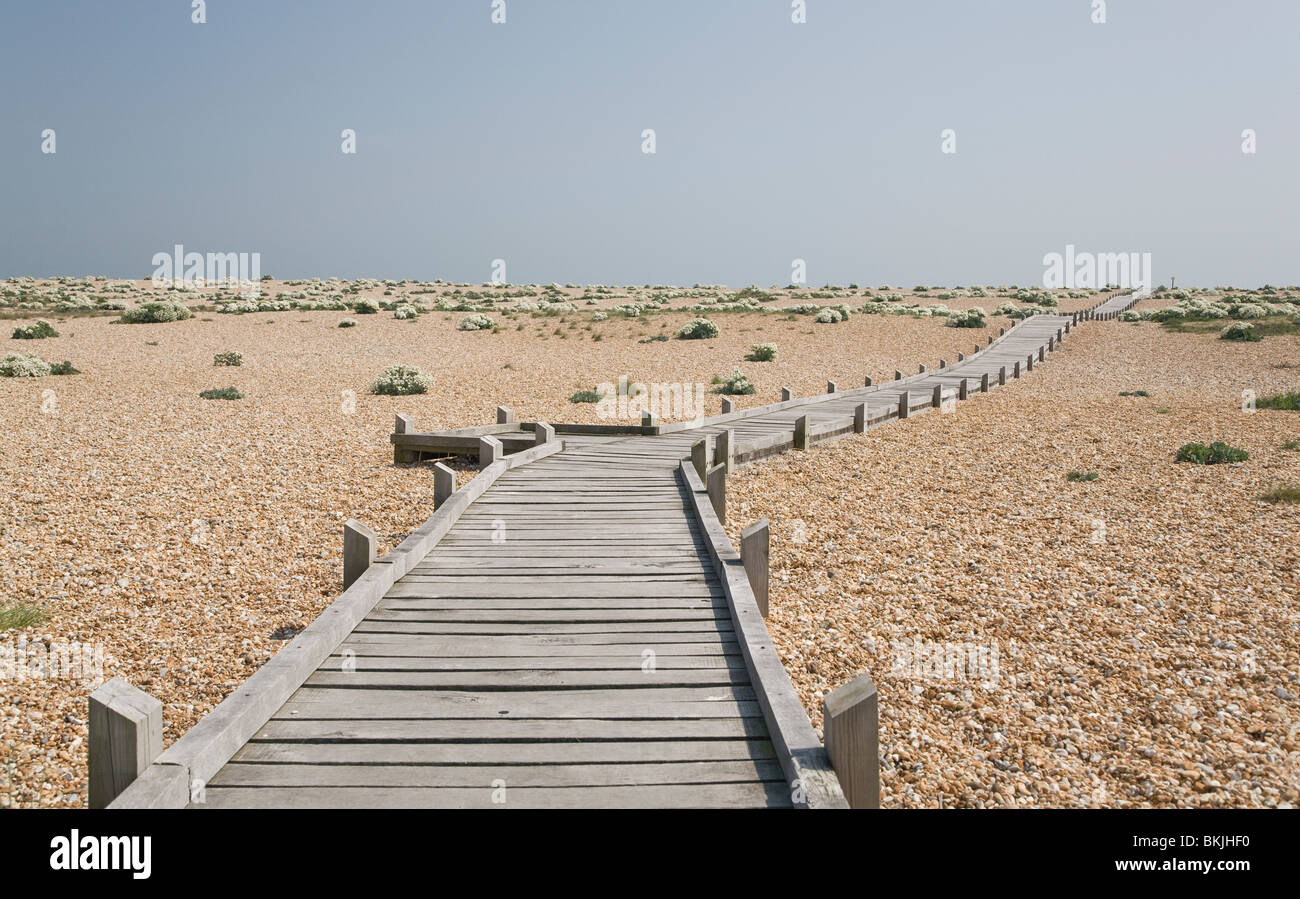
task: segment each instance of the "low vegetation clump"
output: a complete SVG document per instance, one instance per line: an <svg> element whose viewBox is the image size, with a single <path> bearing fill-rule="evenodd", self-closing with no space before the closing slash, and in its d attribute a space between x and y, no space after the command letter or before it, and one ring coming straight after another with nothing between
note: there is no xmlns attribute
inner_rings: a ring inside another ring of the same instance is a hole
<svg viewBox="0 0 1300 899"><path fill-rule="evenodd" d="M714 377L714 382L717 386L714 391L719 394L730 395L752 395L756 393L756 388L739 368L735 368L727 378Z"/></svg>
<svg viewBox="0 0 1300 899"><path fill-rule="evenodd" d="M79 374L80 370L76 369L70 361L66 361L50 364L50 374L57 376Z"/></svg>
<svg viewBox="0 0 1300 899"><path fill-rule="evenodd" d="M1177 452L1176 461L1207 465L1212 464L1233 463L1245 461L1250 457L1247 452L1218 441L1207 445L1196 443L1189 443L1182 446Z"/></svg>
<svg viewBox="0 0 1300 899"><path fill-rule="evenodd" d="M400 304L394 310L394 318L401 320L412 320L418 317L418 312L415 307L409 304Z"/></svg>
<svg viewBox="0 0 1300 899"><path fill-rule="evenodd" d="M1150 395L1146 390L1136 390L1134 391L1120 391L1119 396L1149 397Z"/></svg>
<svg viewBox="0 0 1300 899"><path fill-rule="evenodd" d="M753 346L750 353L745 357L747 361L758 362L766 362L775 361L777 354L777 345L774 343L761 343Z"/></svg>
<svg viewBox="0 0 1300 899"><path fill-rule="evenodd" d="M376 314L380 311L377 303L368 299L358 299L353 305L353 311L357 314Z"/></svg>
<svg viewBox="0 0 1300 899"><path fill-rule="evenodd" d="M343 318L338 324L338 328L347 328L356 327L358 323L354 318Z"/></svg>
<svg viewBox="0 0 1300 899"><path fill-rule="evenodd" d="M986 312L980 307L972 307L964 311L955 312L948 316L947 325L951 327L964 328L983 328L986 324L985 320Z"/></svg>
<svg viewBox="0 0 1300 899"><path fill-rule="evenodd" d="M43 377L51 374L51 366L38 356L32 354L16 353L9 353L0 358L0 376L7 377Z"/></svg>
<svg viewBox="0 0 1300 899"><path fill-rule="evenodd" d="M1066 479L1069 482L1089 482L1098 480L1099 474L1095 472L1072 471L1067 474Z"/></svg>
<svg viewBox="0 0 1300 899"><path fill-rule="evenodd" d="M1300 503L1300 486L1290 485L1279 485L1271 488L1261 495L1260 499L1272 503L1284 503L1289 504Z"/></svg>
<svg viewBox="0 0 1300 899"><path fill-rule="evenodd" d="M118 322L130 324L153 323L164 323L184 320L192 318L192 312L183 304L173 301L157 301L147 303L124 310Z"/></svg>
<svg viewBox="0 0 1300 899"><path fill-rule="evenodd" d="M38 607L19 602L0 604L0 630L5 630L33 626L44 621L46 617L46 613Z"/></svg>
<svg viewBox="0 0 1300 899"><path fill-rule="evenodd" d="M399 364L388 367L370 387L370 393L382 395L409 395L426 393L431 383L431 378L425 375L416 367Z"/></svg>
<svg viewBox="0 0 1300 899"><path fill-rule="evenodd" d="M1300 411L1300 391L1295 391L1271 395L1257 399L1256 404L1256 409L1270 409L1290 411Z"/></svg>
<svg viewBox="0 0 1300 899"><path fill-rule="evenodd" d="M840 323L848 320L850 316L850 311L844 304L835 306L825 307L818 310L814 318L814 322L819 323Z"/></svg>
<svg viewBox="0 0 1300 899"><path fill-rule="evenodd" d="M700 317L691 320L680 329L677 335L679 339L705 339L717 337L719 333L718 325L706 318Z"/></svg>
<svg viewBox="0 0 1300 899"><path fill-rule="evenodd" d="M489 330L494 327L494 323L491 317L482 313L473 313L461 319L457 326L458 330L465 331Z"/></svg>
<svg viewBox="0 0 1300 899"><path fill-rule="evenodd" d="M584 389L573 393L569 398L569 403L580 404L591 404L598 403L601 399L601 394L594 390L588 389Z"/></svg>
<svg viewBox="0 0 1300 899"><path fill-rule="evenodd" d="M17 327L12 333L12 339L42 339L60 336L57 331L49 321L42 319L32 324Z"/></svg>
<svg viewBox="0 0 1300 899"><path fill-rule="evenodd" d="M1236 321L1230 324L1220 332L1219 339L1228 341L1255 342L1262 340L1261 336L1257 333L1253 325L1247 322Z"/></svg>
<svg viewBox="0 0 1300 899"><path fill-rule="evenodd" d="M1300 451L1300 440L1290 440L1285 442L1281 445L1281 449L1285 451Z"/></svg>
<svg viewBox="0 0 1300 899"><path fill-rule="evenodd" d="M201 398L212 400L214 399L227 400L236 400L244 398L244 395L234 387L221 388L204 390L199 394Z"/></svg>
<svg viewBox="0 0 1300 899"><path fill-rule="evenodd" d="M213 362L213 366L220 366L237 367L241 365L243 358L241 353L237 351L230 351L219 353L214 355Z"/></svg>

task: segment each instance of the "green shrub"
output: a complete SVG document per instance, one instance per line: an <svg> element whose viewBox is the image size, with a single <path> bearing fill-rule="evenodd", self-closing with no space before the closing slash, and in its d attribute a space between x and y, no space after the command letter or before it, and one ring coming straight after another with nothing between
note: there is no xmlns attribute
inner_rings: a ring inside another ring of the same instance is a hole
<svg viewBox="0 0 1300 899"><path fill-rule="evenodd" d="M1187 443L1177 451L1176 461L1198 464L1211 464L1232 463L1246 461L1249 457L1247 452L1230 446L1216 440L1208 446L1196 443Z"/></svg>
<svg viewBox="0 0 1300 899"><path fill-rule="evenodd" d="M224 388L212 389L205 390L200 393L200 397L205 399L236 400L244 398L244 395L234 387L228 387Z"/></svg>
<svg viewBox="0 0 1300 899"><path fill-rule="evenodd" d="M985 326L985 311L980 307L972 307L966 310L952 313L948 318L947 325L951 327L964 328L981 328Z"/></svg>
<svg viewBox="0 0 1300 899"><path fill-rule="evenodd" d="M1070 471L1066 476L1066 480L1070 482L1089 482L1098 480L1099 474L1094 472Z"/></svg>
<svg viewBox="0 0 1300 899"><path fill-rule="evenodd" d="M569 402L576 404L585 404L598 403L601 399L601 394L594 390L584 389L573 393L569 398Z"/></svg>
<svg viewBox="0 0 1300 899"><path fill-rule="evenodd" d="M118 321L122 323L134 324L143 323L163 323L184 320L191 318L193 313L183 304L173 301L154 301L125 310Z"/></svg>
<svg viewBox="0 0 1300 899"><path fill-rule="evenodd" d="M1219 333L1219 339L1231 341L1254 342L1262 340L1252 324L1244 322L1232 322Z"/></svg>
<svg viewBox="0 0 1300 899"><path fill-rule="evenodd" d="M1284 442L1281 446L1281 449L1287 451L1300 451L1300 440L1293 440L1295 439Z"/></svg>
<svg viewBox="0 0 1300 899"><path fill-rule="evenodd" d="M494 323L490 316L482 313L474 313L467 316L460 321L457 326L458 330L465 331L490 330L494 327Z"/></svg>
<svg viewBox="0 0 1300 899"><path fill-rule="evenodd" d="M235 367L242 365L242 353L235 351L229 351L220 353L214 355L213 365Z"/></svg>
<svg viewBox="0 0 1300 899"><path fill-rule="evenodd" d="M400 304L394 310L394 318L401 320L412 320L418 317L418 313L414 306L407 304Z"/></svg>
<svg viewBox="0 0 1300 899"><path fill-rule="evenodd" d="M9 353L0 358L0 376L7 377L43 377L51 374L51 366L37 355L18 353Z"/></svg>
<svg viewBox="0 0 1300 899"><path fill-rule="evenodd" d="M370 393L385 395L409 395L426 393L432 380L415 367L400 364L388 367L370 387Z"/></svg>
<svg viewBox="0 0 1300 899"><path fill-rule="evenodd" d="M19 602L0 604L0 630L5 630L33 626L45 620L46 614L43 610L37 607Z"/></svg>
<svg viewBox="0 0 1300 899"><path fill-rule="evenodd" d="M1265 492L1259 499L1272 503L1285 503L1289 504L1300 503L1300 486L1288 485L1278 485Z"/></svg>
<svg viewBox="0 0 1300 899"><path fill-rule="evenodd" d="M747 361L758 362L768 362L776 360L777 350L777 345L774 343L761 343L753 346L750 353L745 357Z"/></svg>
<svg viewBox="0 0 1300 899"><path fill-rule="evenodd" d="M756 393L756 388L743 373L740 369L735 368L726 379L715 378L713 382L719 385L715 388L716 393L727 395L752 395Z"/></svg>
<svg viewBox="0 0 1300 899"><path fill-rule="evenodd" d="M50 375L69 375L78 374L81 372L74 367L70 361L65 361L58 363L52 363L50 366Z"/></svg>
<svg viewBox="0 0 1300 899"><path fill-rule="evenodd" d="M345 328L356 327L358 323L355 319L349 318L343 318L338 324L338 328Z"/></svg>
<svg viewBox="0 0 1300 899"><path fill-rule="evenodd" d="M376 302L369 299L362 298L357 300L353 305L353 311L357 314L377 314L380 308Z"/></svg>
<svg viewBox="0 0 1300 899"><path fill-rule="evenodd" d="M1136 390L1134 391L1120 391L1119 396L1149 397L1150 395L1146 390Z"/></svg>
<svg viewBox="0 0 1300 899"><path fill-rule="evenodd" d="M17 327L12 333L12 339L42 339L60 336L49 321L42 319L32 324Z"/></svg>
<svg viewBox="0 0 1300 899"><path fill-rule="evenodd" d="M1300 391L1275 394L1257 399L1255 408L1293 411L1300 411Z"/></svg>
<svg viewBox="0 0 1300 899"><path fill-rule="evenodd" d="M705 339L717 337L719 333L719 329L717 325L707 318L699 317L691 320L680 329L677 335L679 339Z"/></svg>

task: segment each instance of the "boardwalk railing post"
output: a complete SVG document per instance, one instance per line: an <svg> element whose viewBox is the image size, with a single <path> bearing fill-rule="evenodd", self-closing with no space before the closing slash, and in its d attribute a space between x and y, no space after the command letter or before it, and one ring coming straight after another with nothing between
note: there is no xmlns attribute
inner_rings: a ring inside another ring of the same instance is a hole
<svg viewBox="0 0 1300 899"><path fill-rule="evenodd" d="M781 387L781 401L788 401L793 398L793 394L789 387Z"/></svg>
<svg viewBox="0 0 1300 899"><path fill-rule="evenodd" d="M795 450L808 450L809 444L808 415L802 415L795 421L793 441Z"/></svg>
<svg viewBox="0 0 1300 899"><path fill-rule="evenodd" d="M434 505L436 511L456 490L456 476L454 471L439 461L434 466Z"/></svg>
<svg viewBox="0 0 1300 899"><path fill-rule="evenodd" d="M88 803L90 809L104 809L150 766L162 751L162 702L115 676L95 690L89 698L88 735L89 792Z"/></svg>
<svg viewBox="0 0 1300 899"><path fill-rule="evenodd" d="M959 383L959 389L958 398L960 401L964 401L968 399L968 379L963 377Z"/></svg>
<svg viewBox="0 0 1300 899"><path fill-rule="evenodd" d="M1038 350L1038 361L1041 362L1045 361L1045 348L1041 344Z"/></svg>
<svg viewBox="0 0 1300 899"><path fill-rule="evenodd" d="M981 381L980 392L986 393L989 391L990 383L989 373L984 373L981 377Z"/></svg>
<svg viewBox="0 0 1300 899"><path fill-rule="evenodd" d="M550 442L555 439L555 427L545 422L537 422L535 426L535 432L534 445L542 445Z"/></svg>
<svg viewBox="0 0 1300 899"><path fill-rule="evenodd" d="M837 382L827 380L827 388L826 390L827 394L833 394L837 392Z"/></svg>
<svg viewBox="0 0 1300 899"><path fill-rule="evenodd" d="M936 384L933 389L932 396L932 402L931 404L933 408L941 408L943 400L943 390L941 384Z"/></svg>
<svg viewBox="0 0 1300 899"><path fill-rule="evenodd" d="M903 374L900 370L896 370L894 379L897 381L903 379Z"/></svg>
<svg viewBox="0 0 1300 899"><path fill-rule="evenodd" d="M943 369L947 367L947 363L946 359L941 358L939 364L939 369Z"/></svg>
<svg viewBox="0 0 1300 899"><path fill-rule="evenodd" d="M718 464L709 468L705 480L707 492L714 511L720 523L725 524L726 512L726 467L722 464Z"/></svg>
<svg viewBox="0 0 1300 899"><path fill-rule="evenodd" d="M405 434L414 433L415 429L414 420L407 414L397 414L395 418L394 434ZM418 460L418 452L394 443L394 463L410 463Z"/></svg>
<svg viewBox="0 0 1300 899"><path fill-rule="evenodd" d="M962 362L965 361L965 354L959 351L957 357L958 362Z"/></svg>
<svg viewBox="0 0 1300 899"><path fill-rule="evenodd" d="M1021 364L1018 360L1014 365L1013 372L1013 377L1017 379L1020 378L1021 372Z"/></svg>
<svg viewBox="0 0 1300 899"><path fill-rule="evenodd" d="M1007 382L1007 371L1005 366L1001 366L999 372L999 386L1005 386Z"/></svg>
<svg viewBox="0 0 1300 899"><path fill-rule="evenodd" d="M769 605L769 521L764 518L756 521L742 531L740 538L741 544L740 549L741 559L760 612L765 619L768 615Z"/></svg>
<svg viewBox="0 0 1300 899"><path fill-rule="evenodd" d="M692 464L696 471L702 481L706 478L707 472L710 464L709 453L709 440L705 437L693 443L691 449L691 458Z"/></svg>
<svg viewBox="0 0 1300 899"><path fill-rule="evenodd" d="M1026 371L1032 373L1034 361L1034 357L1032 353L1030 353L1027 358Z"/></svg>
<svg viewBox="0 0 1300 899"><path fill-rule="evenodd" d="M343 589L348 589L374 562L377 555L378 534L355 519L349 519L344 525L343 554Z"/></svg>
<svg viewBox="0 0 1300 899"><path fill-rule="evenodd" d="M513 423L513 413L507 408L502 406L498 406L496 412L497 424L506 424Z"/></svg>
<svg viewBox="0 0 1300 899"><path fill-rule="evenodd" d="M734 411L734 402L730 398L724 397L721 401L721 414L727 414Z"/></svg>
<svg viewBox="0 0 1300 899"><path fill-rule="evenodd" d="M724 429L716 437L713 461L717 464L723 465L728 474L734 469L732 448L734 443L734 431L730 429Z"/></svg>
<svg viewBox="0 0 1300 899"><path fill-rule="evenodd" d="M1004 336L1006 332L1006 331L1005 327L1000 327L999 330L999 336Z"/></svg>
<svg viewBox="0 0 1300 899"><path fill-rule="evenodd" d="M898 413L897 417L900 419L905 419L909 417L910 409L910 396L907 391L899 395Z"/></svg>
<svg viewBox="0 0 1300 899"><path fill-rule="evenodd" d="M823 701L824 745L850 807L856 809L880 807L878 694L875 686L868 674L862 674L830 692Z"/></svg>
<svg viewBox="0 0 1300 899"><path fill-rule="evenodd" d="M854 411L854 433L865 433L866 427L867 405L864 403L855 406Z"/></svg>
<svg viewBox="0 0 1300 899"><path fill-rule="evenodd" d="M919 373L923 374L927 372L926 366L922 363L920 364L919 365Z"/></svg>
<svg viewBox="0 0 1300 899"><path fill-rule="evenodd" d="M485 468L503 458L504 454L503 444L497 438L490 436L484 436L479 438L478 451L480 468Z"/></svg>
<svg viewBox="0 0 1300 899"><path fill-rule="evenodd" d="M869 387L873 386L873 382L872 377L868 375L864 379L864 386Z"/></svg>
<svg viewBox="0 0 1300 899"><path fill-rule="evenodd" d="M988 345L990 345L991 346L994 340L994 339L991 334L988 337Z"/></svg>
<svg viewBox="0 0 1300 899"><path fill-rule="evenodd" d="M657 424L657 417L655 413L649 410L642 410L641 423L642 427L655 427Z"/></svg>

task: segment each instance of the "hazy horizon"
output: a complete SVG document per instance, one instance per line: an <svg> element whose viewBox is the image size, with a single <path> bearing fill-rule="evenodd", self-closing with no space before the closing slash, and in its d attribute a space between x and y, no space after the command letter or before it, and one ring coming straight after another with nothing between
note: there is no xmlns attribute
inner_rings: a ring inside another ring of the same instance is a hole
<svg viewBox="0 0 1300 899"><path fill-rule="evenodd" d="M259 252L262 272L276 277L488 282L499 259L509 283L786 285L795 259L806 261L806 285L1040 284L1048 252L1151 253L1155 285L1250 287L1299 283L1300 124L1294 114L1300 6L1271 0L1234 5L1198 0L1107 3L1105 24L1092 23L1092 0L914 3L883 8L842 0L807 0L805 24L793 24L789 0L688 2L506 1L506 23L494 25L492 0L429 4L398 0L368 4L209 2L204 25L191 22L191 4L127 0L112 4L7 4L0 14L0 71L11 88L0 100L0 196L9 214L0 228L0 276L149 278L154 254L179 244L198 252ZM342 153L343 129L355 130L356 153ZM1242 153L1244 129L1255 131L1258 152ZM642 153L644 129L655 129L655 154ZM942 152L946 128L955 131L955 153ZM42 153L46 129L55 131L55 153Z"/></svg>

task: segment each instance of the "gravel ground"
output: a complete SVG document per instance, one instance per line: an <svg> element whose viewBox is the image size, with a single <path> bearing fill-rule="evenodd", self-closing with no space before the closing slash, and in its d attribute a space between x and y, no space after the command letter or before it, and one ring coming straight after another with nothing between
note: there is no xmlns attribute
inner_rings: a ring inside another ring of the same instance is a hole
<svg viewBox="0 0 1300 899"><path fill-rule="evenodd" d="M880 690L882 802L891 807L1104 806L1250 807L1295 805L1300 794L1300 506L1260 502L1259 495L1276 484L1300 485L1300 452L1281 448L1300 437L1300 413L1241 410L1244 389L1263 395L1300 387L1300 338L1279 337L1252 344L1228 344L1209 336L1165 333L1155 324L1085 324L1027 380L960 406L954 415L931 415L748 467L734 475L728 491L731 536L759 516L772 522L772 632L794 682L817 727L822 696L860 672L869 672ZM1220 439L1251 453L1245 464L1203 466L1173 463L1179 445ZM1095 482L1067 482L1070 471L1097 472ZM952 664L934 666L916 642ZM1118 396L1142 388L1150 398Z"/></svg>
<svg viewBox="0 0 1300 899"><path fill-rule="evenodd" d="M741 407L774 401L785 384L800 393L822 392L829 377L847 386L967 349L1008 321L990 317L990 330L944 328L942 320L859 315L834 326L753 314L715 314L722 334L714 340L637 342L675 331L692 313L659 313L642 321L614 318L586 330L586 311L563 318L519 318L497 333L456 331L457 313L427 314L410 323L386 313L356 316L358 327L338 329L345 312L287 312L238 315L206 314L170 324L114 325L105 317L55 319L62 336L38 341L8 341L4 351L35 352L50 360L70 359L83 373L67 377L0 378L0 426L6 438L0 469L6 485L0 527L0 601L36 604L48 615L41 624L0 633L0 644L84 641L103 647L105 677L120 676L163 700L167 744L191 727L339 594L341 525L352 516L376 528L386 549L419 525L431 511L432 479L427 466L394 467L388 438L395 412L409 412L423 429L488 423L498 402L511 406L520 420L598 421L595 406L568 403L570 393L629 374L642 381L705 382L740 365L759 389L757 395L737 398ZM88 684L75 679L0 679L0 807L84 806ZM434 378L427 395L378 398L365 390L384 367L397 362L416 364ZM748 364L742 357L758 342L778 342L778 362ZM198 391L234 385L247 396L240 401L201 400ZM213 367L212 355L233 349L244 354L242 367ZM706 412L719 412L719 397L709 394Z"/></svg>

